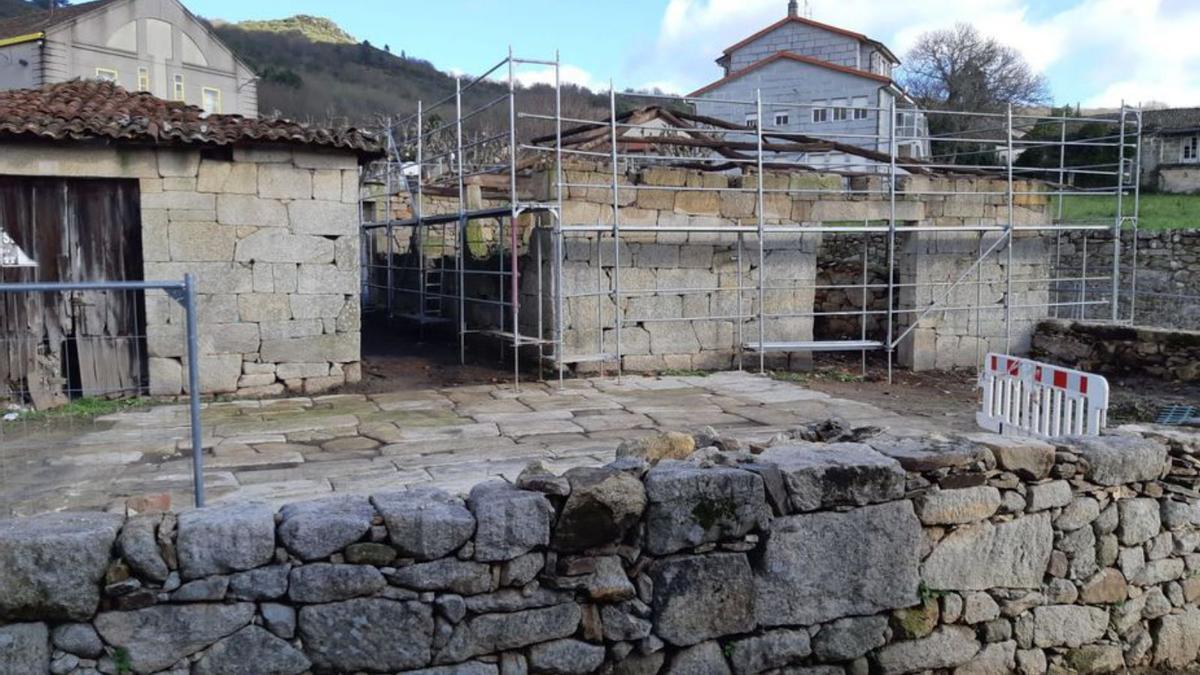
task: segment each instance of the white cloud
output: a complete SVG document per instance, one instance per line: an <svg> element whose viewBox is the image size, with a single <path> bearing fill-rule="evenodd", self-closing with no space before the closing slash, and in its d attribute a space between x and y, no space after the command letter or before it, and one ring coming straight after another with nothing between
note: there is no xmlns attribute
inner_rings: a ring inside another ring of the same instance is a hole
<svg viewBox="0 0 1200 675"><path fill-rule="evenodd" d="M1047 74L1060 90L1092 92L1083 105L1115 105L1120 101L1157 100L1179 105L1200 104L1200 13L1200 3L1178 0L1080 0L1055 12L1046 12L1045 0L924 0L904 3L874 0L812 0L813 19L879 38L901 57L924 31L948 27L959 21L971 23L987 34L1021 51L1033 68ZM720 70L713 62L721 50L784 16L786 0L668 0L654 47L635 57L629 68L633 76L677 83L688 90L719 78Z"/></svg>
<svg viewBox="0 0 1200 675"><path fill-rule="evenodd" d="M594 91L607 91L610 85L608 81L602 81L584 69L573 65L561 64L559 68L559 80L563 83L575 84L586 87ZM528 86L539 84L553 85L555 80L555 74L552 66L544 66L518 65L514 74L516 81L523 85ZM507 74L502 74L497 79L507 79Z"/></svg>

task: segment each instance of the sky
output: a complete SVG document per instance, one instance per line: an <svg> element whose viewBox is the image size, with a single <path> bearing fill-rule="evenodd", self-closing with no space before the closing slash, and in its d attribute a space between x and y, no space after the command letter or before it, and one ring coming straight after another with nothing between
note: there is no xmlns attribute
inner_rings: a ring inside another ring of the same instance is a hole
<svg viewBox="0 0 1200 675"><path fill-rule="evenodd" d="M787 0L341 0L184 0L194 12L211 19L237 20L276 18L301 13L330 17L358 39L430 61L441 70L470 74L481 73L504 58L510 45L518 57L553 60L556 50L562 58L562 79L596 89L655 88L684 94L720 77L714 60L724 48L785 15ZM1033 68L1047 77L1056 103L1100 107L1156 102L1179 106L1200 106L1200 0L831 0L808 0L812 18L867 35L888 45L901 59L921 33L964 21L1022 52ZM548 80L552 75L543 67L523 66L517 76L527 82Z"/></svg>

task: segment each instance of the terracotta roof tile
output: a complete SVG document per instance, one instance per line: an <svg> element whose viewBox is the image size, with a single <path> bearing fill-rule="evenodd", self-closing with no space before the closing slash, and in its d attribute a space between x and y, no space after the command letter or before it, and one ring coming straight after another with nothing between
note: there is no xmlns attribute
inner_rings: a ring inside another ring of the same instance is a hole
<svg viewBox="0 0 1200 675"><path fill-rule="evenodd" d="M380 154L380 145L371 133L357 129L336 130L311 126L288 120L249 119L240 115L206 114L200 108L182 103L160 99L148 93L128 91L114 83L86 80L72 80L35 89L0 91L0 138L64 140L107 139L166 145L175 144L221 146L263 143L283 143L343 149L370 156Z"/></svg>

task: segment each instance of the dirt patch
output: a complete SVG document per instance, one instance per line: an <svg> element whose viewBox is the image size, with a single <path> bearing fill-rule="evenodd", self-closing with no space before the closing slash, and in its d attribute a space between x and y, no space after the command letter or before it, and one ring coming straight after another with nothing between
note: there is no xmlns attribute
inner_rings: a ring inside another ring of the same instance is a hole
<svg viewBox="0 0 1200 675"><path fill-rule="evenodd" d="M492 384L512 381L512 368L501 361L501 347L494 342L474 341L467 343L466 364L460 364L457 336L447 327L427 326L421 331L409 322L390 322L376 318L364 318L362 337L363 369L363 382L340 389L340 393L378 393L402 390L481 384Z"/></svg>

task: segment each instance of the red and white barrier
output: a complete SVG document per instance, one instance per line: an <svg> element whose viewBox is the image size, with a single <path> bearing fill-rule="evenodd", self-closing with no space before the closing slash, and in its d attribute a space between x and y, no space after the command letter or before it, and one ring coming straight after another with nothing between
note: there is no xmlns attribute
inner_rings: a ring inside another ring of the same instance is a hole
<svg viewBox="0 0 1200 675"><path fill-rule="evenodd" d="M981 411L977 413L977 423L986 430L1009 435L1031 435L1046 438L1070 435L1099 435L1106 425L1109 396L1109 385L1105 377L1022 358L988 353L978 384L983 391Z"/></svg>

